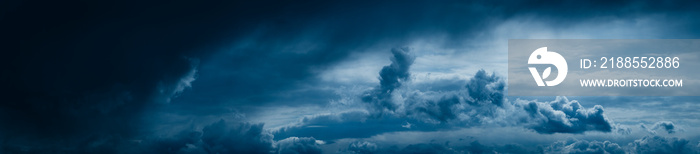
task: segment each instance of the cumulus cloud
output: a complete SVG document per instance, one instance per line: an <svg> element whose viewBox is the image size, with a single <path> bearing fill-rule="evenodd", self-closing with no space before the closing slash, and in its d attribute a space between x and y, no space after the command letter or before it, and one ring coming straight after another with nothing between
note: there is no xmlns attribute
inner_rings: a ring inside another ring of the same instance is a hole
<svg viewBox="0 0 700 154"><path fill-rule="evenodd" d="M642 138L637 140L636 140L628 145L631 153L643 154L648 153L668 153L685 154L696 153L700 152L700 149L696 146L686 139L673 137L653 136L646 136Z"/></svg>
<svg viewBox="0 0 700 154"><path fill-rule="evenodd" d="M535 101L525 102L519 101L525 111L529 114L531 119L535 124L529 127L540 133L544 133L548 134L555 133L581 133L587 131L596 131L609 132L613 130L613 124L604 114L604 110L602 106L596 105L592 108L586 109L575 100L571 101L564 97L557 97L556 100L549 102L533 102Z"/></svg>
<svg viewBox="0 0 700 154"><path fill-rule="evenodd" d="M347 150L355 153L362 154L369 154L378 152L378 147L376 143L369 142L365 141L357 141L348 145L348 146Z"/></svg>
<svg viewBox="0 0 700 154"><path fill-rule="evenodd" d="M508 107L503 106L505 99L503 94L505 87L505 83L495 74L490 75L483 70L476 71L475 76L468 80L463 88L455 91L423 91L412 89L406 90L404 102L407 116L428 122L437 123L448 123L448 121L463 123L470 126L479 125L487 121L492 121L495 117L502 116L503 111Z"/></svg>
<svg viewBox="0 0 700 154"><path fill-rule="evenodd" d="M566 141L559 141L552 144L544 148L543 151L545 153L568 153L572 154L601 153L618 154L622 154L626 153L624 149L616 143L613 143L609 141L602 141L604 142L596 141L590 141L582 140L570 139Z"/></svg>
<svg viewBox="0 0 700 154"><path fill-rule="evenodd" d="M386 112L392 113L398 108L400 104L395 103L392 96L397 88L401 87L403 83L407 82L410 78L410 74L409 70L415 59L415 57L409 54L410 50L409 48L395 48L391 50L393 56L390 58L392 63L388 66L384 66L379 73L380 85L373 90L369 91L362 97L362 101L370 104L370 109L376 114L380 115Z"/></svg>
<svg viewBox="0 0 700 154"><path fill-rule="evenodd" d="M296 137L292 137L285 139L281 140L276 143L278 149L277 153L282 154L317 154L321 153L321 149L319 145L324 143L322 142L324 141L316 140L312 137L304 137L300 138Z"/></svg>
<svg viewBox="0 0 700 154"><path fill-rule="evenodd" d="M643 124L640 124L640 127L645 130L652 134L657 134L657 130L662 130L668 133L668 134L672 134L683 129L678 128L673 122L669 121L659 121L650 126L647 126Z"/></svg>
<svg viewBox="0 0 700 154"><path fill-rule="evenodd" d="M471 99L469 104L493 104L497 106L502 106L505 100L504 95L505 83L494 73L489 76L484 70L479 70L471 80L467 83L466 87L468 95Z"/></svg>

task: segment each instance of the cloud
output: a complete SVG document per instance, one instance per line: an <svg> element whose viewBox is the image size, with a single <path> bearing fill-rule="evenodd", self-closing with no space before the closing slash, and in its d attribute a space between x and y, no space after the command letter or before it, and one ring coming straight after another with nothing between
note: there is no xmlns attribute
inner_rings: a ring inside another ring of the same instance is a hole
<svg viewBox="0 0 700 154"><path fill-rule="evenodd" d="M479 70L472 78L467 81L465 86L460 89L453 91L443 91L439 89L435 91L422 91L414 89L406 90L404 101L405 111L406 115L429 123L446 123L453 122L462 123L471 126L479 125L496 117L506 109L503 105L505 100L503 93L505 88L505 84L499 77L494 74L489 75L483 70Z"/></svg>
<svg viewBox="0 0 700 154"><path fill-rule="evenodd" d="M393 93L397 88L401 87L403 83L408 81L410 76L409 70L415 59L415 57L409 54L410 50L409 48L395 48L391 50L393 56L390 58L392 63L388 66L384 66L379 73L380 85L373 90L369 91L362 97L362 101L370 104L370 110L378 116L388 113L393 113L400 105L396 104L392 98Z"/></svg>
<svg viewBox="0 0 700 154"><path fill-rule="evenodd" d="M2 43L0 50L7 51L0 65L12 67L3 73L0 81L8 83L4 88L9 89L1 94L4 99L0 106L0 136L16 145L23 145L28 149L43 149L49 147L78 148L81 143L97 142L106 136L117 138L133 138L145 129L140 120L147 116L151 108L166 103L192 85L200 69L198 60L206 60L223 40L229 40L228 35L240 24L233 22L219 22L227 18L221 12L234 12L236 4L163 2L138 3L140 7L129 2L104 3L100 2L69 2L61 3L48 1L28 2L17 1L10 5L4 5L1 13L0 21L11 24L1 25ZM111 9L117 7L129 9ZM54 25L49 27L40 25Z"/></svg>
<svg viewBox="0 0 700 154"><path fill-rule="evenodd" d="M349 144L347 151L352 153L363 154L386 153L398 154L403 153L410 153L414 154L423 153L462 153L464 152L457 151L448 146L444 144L424 143L406 145L405 147L401 148L396 146L382 147L377 145L376 143L364 141L357 141Z"/></svg>
<svg viewBox="0 0 700 154"><path fill-rule="evenodd" d="M170 102L173 97L176 97L181 93L187 88L191 88L192 84L196 79L197 75L197 65L199 65L199 60L195 59L190 59L192 67L192 69L183 75L180 79L169 84L163 83L164 82L159 82L158 87L158 94L161 96L156 98L156 102L166 103L170 103Z"/></svg>
<svg viewBox="0 0 700 154"><path fill-rule="evenodd" d="M201 141L202 131L191 129L187 129L181 131L173 136L167 137L158 137L154 136L133 142L125 144L129 146L129 148L116 149L110 150L115 152L138 153L207 153L204 149Z"/></svg>
<svg viewBox="0 0 700 154"><path fill-rule="evenodd" d="M184 129L173 135L168 135L164 136L158 135L150 135L144 136L136 142L114 143L127 148L104 150L107 151L126 153L223 153L277 153L276 143L273 139L273 135L263 129L263 124L257 124L245 122L228 122L222 119L199 129L195 127ZM284 143L291 143L288 140Z"/></svg>
<svg viewBox="0 0 700 154"><path fill-rule="evenodd" d="M290 126L284 127L277 130L273 130L273 133L277 139L282 139L297 136L306 136L313 137L317 139L327 140L331 140L351 137L356 138L370 137L370 136L387 132L391 132L405 130L408 129L401 126L405 123L407 119L403 119L390 115L384 116L381 118L374 118L370 113L361 111L352 111L348 112L312 116L303 118L301 121ZM435 129L430 127L412 127L411 129L423 130L421 129L430 130ZM416 123L411 120L411 124Z"/></svg>
<svg viewBox="0 0 700 154"><path fill-rule="evenodd" d="M411 123L407 122L406 123L406 124L400 126L402 127L410 129L411 127Z"/></svg>
<svg viewBox="0 0 700 154"><path fill-rule="evenodd" d="M477 141L474 141L469 144L469 145L465 147L468 153L497 153L491 148L493 147L490 147L483 145Z"/></svg>
<svg viewBox="0 0 700 154"><path fill-rule="evenodd" d="M324 106L328 98L335 98L315 88L328 86L327 83L318 83L315 77L317 73L326 71L354 54L381 51L386 48L406 46L418 40L433 40L437 38L442 41L434 41L427 45L448 49L474 50L472 45L483 46L482 38L490 39L489 31L506 21L514 19L522 19L526 22L535 21L552 27L547 29L563 29L580 26L580 23L595 23L625 20L636 23L638 16L671 10L687 13L692 13L691 9L659 8L657 4L642 2L622 2L614 4L596 2L591 4L565 3L542 3L523 1L509 3L486 1L482 2L454 2L438 3L416 2L411 3L399 2L366 3L320 2L299 5L282 2L275 6L285 6L289 5L294 7L267 7L266 3L247 2L232 5L240 7L235 14L255 14L240 20L222 20L225 21L241 21L232 28L240 30L230 33L237 34L231 43L224 47L224 51L217 53L209 59L204 59L200 72L210 72L201 74L197 80L197 89L183 94L176 101L194 106L205 103L210 106L219 106L234 105L247 114L261 112L259 106L270 107L280 103L291 106L312 105ZM578 9L574 12L560 8L576 7L580 5L606 7L594 7L597 11ZM682 26L690 20L673 20ZM302 93L310 90L317 90L312 93ZM596 12L592 14L583 13L588 11ZM676 3L666 7L676 7ZM624 7L631 10L618 10ZM259 7L266 9L249 9ZM514 24L519 27L519 21ZM684 27L689 30L696 29Z"/></svg>
<svg viewBox="0 0 700 154"><path fill-rule="evenodd" d="M263 124L253 124L246 122L228 122L221 120L204 127L200 130L194 129L187 129L170 137L165 137L151 136L141 143L131 146L137 147L128 150L120 149L114 150L119 152L142 153L233 153L268 153L289 154L308 153L310 154L323 152L320 146L326 142L314 139L313 137L291 137L277 141L273 140L273 135L263 129Z"/></svg>
<svg viewBox="0 0 700 154"><path fill-rule="evenodd" d="M268 153L273 150L273 136L263 131L263 124L256 124L242 123L230 126L222 120L211 125L207 126L202 129L202 136L201 138L203 149L210 153Z"/></svg>
<svg viewBox="0 0 700 154"><path fill-rule="evenodd" d="M543 102L523 102L521 101L523 109L530 115L530 120L534 121L535 125L529 127L540 133L550 134L553 133L581 133L587 131L594 131L611 132L613 129L613 123L604 114L603 106L597 105L590 109L586 109L577 102L579 101L570 101L564 97L557 97L555 101L542 103Z"/></svg>
<svg viewBox="0 0 700 154"><path fill-rule="evenodd" d="M279 137L304 136L313 136L320 139L329 140L350 137L365 137L387 132L411 130L430 131L479 126L485 124L494 124L506 126L516 126L528 128L542 134L565 133L582 133L590 131L609 132L628 134L629 130L613 122L605 116L603 107L599 105L586 109L576 100L571 101L564 97L557 97L555 101L545 102L517 100L513 102L507 101L504 95L505 83L499 76L480 70L460 89L451 91L435 90L421 91L410 86L409 71L413 57L409 55L407 50L393 49L392 63L380 71L380 85L362 94L362 101L358 104L369 104L365 111L355 111L306 117L298 123L286 127L274 132Z"/></svg>
<svg viewBox="0 0 700 154"><path fill-rule="evenodd" d="M543 151L545 153L569 153L571 154L598 153L623 154L626 153L624 149L616 143L613 143L609 141L600 142L598 141L590 141L582 140L570 139L566 141L559 141L552 144L544 148Z"/></svg>
<svg viewBox="0 0 700 154"><path fill-rule="evenodd" d="M364 141L357 141L350 144L349 143L347 150L355 153L362 154L368 154L375 153L379 150L377 144L375 143Z"/></svg>
<svg viewBox="0 0 700 154"><path fill-rule="evenodd" d="M651 136L646 136L642 138L637 140L636 140L628 145L631 153L640 153L638 154L647 153L676 153L680 154L691 153L696 153L700 152L700 149L696 146L692 144L688 140L680 138L673 137Z"/></svg>
<svg viewBox="0 0 700 154"><path fill-rule="evenodd" d="M482 144L478 141L473 141L468 144L469 145L463 146L457 146L452 148L457 149L462 153L469 153L473 154L490 153L495 153L493 154L502 153L533 153L535 152L531 150L518 144L514 144L492 145L486 145Z"/></svg>
<svg viewBox="0 0 700 154"><path fill-rule="evenodd" d="M352 153L364 154L381 153L451 153L469 153L473 154L488 153L531 153L535 151L528 150L524 147L515 144L495 145L491 146L482 144L477 141L470 142L468 145L459 146L455 146L451 145L447 142L443 144L431 143L423 143L411 144L401 147L394 145L393 146L379 145L375 143L366 141L357 141L349 144L347 150Z"/></svg>
<svg viewBox="0 0 700 154"><path fill-rule="evenodd" d="M273 140L273 135L263 129L263 124L253 124L245 122L241 122L227 123L224 119L206 126L201 131L193 130L186 130L170 138L160 138L152 139L151 144L141 144L142 148L140 152L175 153L276 153L281 154L310 153L322 153L320 146L325 143L321 140L317 140L312 137L291 137L277 141Z"/></svg>
<svg viewBox="0 0 700 154"><path fill-rule="evenodd" d="M143 128L139 121L143 116L142 112L152 105L167 103L172 98L187 88L189 84L195 80L196 72L196 63L186 59L175 58L166 60L171 60L168 65L174 65L173 68L146 73L140 72L132 72L138 75L129 75L125 74L106 77L89 77L72 74L52 80L69 80L59 84L75 83L75 85L64 85L60 87L42 86L37 86L33 89L19 89L8 97L8 103L0 104L0 112L3 112L0 122L6 127L0 128L0 136L12 143L11 147L20 146L29 151L60 151L64 150L91 151L97 150L105 152L118 147L110 147L126 142L121 140L135 137ZM100 78L120 80L131 80L128 82L119 81L112 83L95 78ZM150 69L156 69L145 66L142 71ZM87 143L95 143L94 146L83 145ZM50 142L53 140L61 140L65 142ZM132 66L114 66L127 68ZM28 81L36 77L27 77Z"/></svg>
<svg viewBox="0 0 700 154"><path fill-rule="evenodd" d="M278 149L277 153L282 154L320 154L322 151L319 145L321 145L318 143L323 143L323 141L317 140L316 140L312 137L307 138L307 137L300 138L296 137L292 137L285 139L281 140L276 143Z"/></svg>
<svg viewBox="0 0 700 154"><path fill-rule="evenodd" d="M317 140L312 137L291 137L276 141L272 139L275 137L267 131L263 129L263 124L256 124L245 122L229 122L221 120L205 126L201 129L189 128L181 131L171 136L159 136L155 135L147 136L141 140L128 142L122 139L115 140L111 143L102 145L94 150L83 152L100 152L97 150L103 150L103 152L144 153L220 153L224 154L245 153L276 153L280 154L301 153L322 153L321 146L326 143L321 140ZM123 148L112 149L110 148L121 147Z"/></svg>
<svg viewBox="0 0 700 154"><path fill-rule="evenodd" d="M368 141L356 141L349 144L347 151L354 153L556 153L579 154L591 154L595 153L618 154L632 153L634 154L657 153L680 153L680 154L700 152L700 147L690 143L688 140L674 137L652 136L645 136L628 144L619 144L626 141L616 142L610 141L584 140L569 138L565 140L539 145L527 147L517 144L482 144L477 140L458 145L453 145L448 142L441 144L433 143L433 140L429 143L419 143L402 146L392 145L383 145Z"/></svg>
<svg viewBox="0 0 700 154"><path fill-rule="evenodd" d="M211 115L215 117L230 110L241 110L253 116L263 107L281 107L310 104L324 106L329 94L302 88L328 85L304 85L316 75L354 53L405 45L417 39L447 38L434 45L446 48L470 48L468 44L500 23L515 18L540 21L556 28L572 27L584 22L598 23L643 16L659 15L664 21L664 38L696 38L698 33L694 0L671 3L625 1L613 3L598 1L587 3L564 2L550 3L519 1L506 3L495 1L434 3L430 2L398 3L389 1L352 3L321 1L305 3L291 2L276 2L274 6L267 2L233 1L201 2L155 1L135 4L131 2L67 2L45 1L40 2L8 1L0 5L1 50L6 51L0 64L8 67L0 77L5 89L0 95L4 99L0 106L0 138L12 149L43 150L66 149L97 150L100 144L104 147L133 144L129 140L149 133L151 125L143 125L155 107L176 106L170 113L188 116ZM373 98L364 103L372 105L367 112L338 113L343 116L364 116L331 121L330 125L319 121L310 125L313 120L304 121L298 128L312 130L337 129L339 133L348 124L364 125L355 127L370 131L335 135L307 133L313 135L331 137L363 136L391 131L416 130L423 131L475 126L485 123L514 123L501 119L510 112L525 113L502 98L504 84L493 75L484 72L466 85L460 81L460 88L442 91L438 89L417 91L409 86L411 60L404 49L396 49L392 63L380 72L380 83L375 90L366 92ZM554 121L554 125L543 128L527 125L545 132L579 133L589 131L604 131L605 121L601 121L602 108L585 109L589 121L579 122L573 119L545 117L534 124L544 124L543 119ZM232 150L203 143L192 143L184 136L172 143L183 146L175 149L201 150L206 144L212 150ZM241 124L239 131L255 132L263 126L254 124ZM214 133L217 127L232 126L210 126L201 134ZM210 143L234 142L224 138ZM404 122L412 124L410 128L401 127ZM381 119L375 119L378 114L388 114ZM291 90L305 91L299 95Z"/></svg>
<svg viewBox="0 0 700 154"><path fill-rule="evenodd" d="M412 144L407 146L398 152L399 153L438 153L447 154L454 153L458 153L458 152L451 148L445 145L441 144L435 144L431 143L427 144L423 143L424 144Z"/></svg>
<svg viewBox="0 0 700 154"><path fill-rule="evenodd" d="M494 73L489 76L484 70L479 70L475 75L468 83L466 87L468 94L472 99L470 104L474 105L475 104L493 104L497 106L502 106L504 102L504 95L505 83Z"/></svg>
<svg viewBox="0 0 700 154"><path fill-rule="evenodd" d="M634 141L626 146L621 146L616 143L609 141L595 141L577 140L572 138L566 141L559 141L551 144L543 149L545 153L632 153L636 154L655 153L696 153L700 152L700 148L692 144L686 139L673 137L655 136L645 136Z"/></svg>
<svg viewBox="0 0 700 154"><path fill-rule="evenodd" d="M191 127L181 130L173 129L168 131L176 131L171 135L157 135L153 134L145 135L134 138L127 138L115 135L94 137L83 143L77 143L76 147L67 148L63 147L41 146L28 147L22 144L0 144L0 150L7 152L30 153L133 153L237 153L277 153L278 149L272 135L263 129L263 124L256 124L245 122L228 122L220 119L220 121L207 125L202 128ZM294 143L285 140L283 143ZM301 140L308 140L305 137Z"/></svg>
<svg viewBox="0 0 700 154"><path fill-rule="evenodd" d="M665 131L669 134L672 134L683 129L678 128L673 122L669 121L661 121L654 123L652 126L648 127L643 124L639 124L641 128L646 130L650 133L653 134L657 134L656 130L661 130Z"/></svg>

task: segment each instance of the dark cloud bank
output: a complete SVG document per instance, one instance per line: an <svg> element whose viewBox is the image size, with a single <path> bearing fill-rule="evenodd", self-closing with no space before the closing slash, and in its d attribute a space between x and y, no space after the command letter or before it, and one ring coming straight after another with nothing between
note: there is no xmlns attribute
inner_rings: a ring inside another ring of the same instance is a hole
<svg viewBox="0 0 700 154"><path fill-rule="evenodd" d="M585 108L578 103L562 97L550 102L516 100L508 101L503 98L505 86L500 77L480 71L461 89L447 92L415 91L402 86L410 80L410 68L413 58L407 48L393 49L392 65L384 67L379 73L380 85L360 96L368 112L352 112L306 118L300 123L272 133L264 129L262 125L235 120L217 122L186 130L173 136L149 136L143 119L150 116L150 111L169 105L178 96L185 98L184 109L171 112L198 115L217 114L209 111L190 113L209 105L219 109L221 101L238 100L241 106L265 104L271 96L311 77L314 73L347 57L352 51L366 49L376 45L401 46L415 38L445 35L451 39L439 46L455 47L501 21L522 15L536 17L544 22L564 27L588 20L603 18L622 18L666 13L679 16L667 18L680 20L668 28L679 31L660 36L667 38L692 38L698 36L698 23L695 19L697 2L691 1L674 3L625 1L610 3L595 1L584 3L565 1L553 3L520 1L512 2L452 2L439 4L430 2L405 3L400 1L346 3L329 1L295 2L240 2L232 1L198 2L187 1L115 2L80 1L1 1L0 6L0 49L3 53L1 65L6 67L0 78L4 85L0 107L0 151L10 153L179 153L319 153L322 140L368 137L386 132L407 130L432 131L477 126L486 123L523 127L544 134L561 133L610 132L622 130L606 117L602 106ZM685 152L695 146L683 139L650 136L639 140L629 150L643 152ZM456 149L440 144L419 144L395 149L399 152L445 152ZM375 152L384 148L379 145L367 143L350 146L348 150ZM576 147L595 149L601 145L615 149L612 144L592 141ZM476 143L465 148L474 148L474 153L487 152L494 148ZM650 130L676 130L667 123L651 125ZM185 91L196 80L202 80L202 88ZM519 151L517 146L506 145L501 148ZM500 121L495 117L508 117L513 119ZM412 124L409 128L399 127L407 123ZM326 127L308 127L321 124Z"/></svg>

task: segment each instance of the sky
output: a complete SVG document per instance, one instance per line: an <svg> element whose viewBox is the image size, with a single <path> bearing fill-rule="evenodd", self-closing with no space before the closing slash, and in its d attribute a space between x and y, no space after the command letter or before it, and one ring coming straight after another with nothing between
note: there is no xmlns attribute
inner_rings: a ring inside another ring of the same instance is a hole
<svg viewBox="0 0 700 154"><path fill-rule="evenodd" d="M507 96L508 39L700 39L700 3L693 1L441 1L179 1L0 1L0 63L6 68L0 76L4 88L0 94L0 153L700 153L700 103L697 96Z"/></svg>

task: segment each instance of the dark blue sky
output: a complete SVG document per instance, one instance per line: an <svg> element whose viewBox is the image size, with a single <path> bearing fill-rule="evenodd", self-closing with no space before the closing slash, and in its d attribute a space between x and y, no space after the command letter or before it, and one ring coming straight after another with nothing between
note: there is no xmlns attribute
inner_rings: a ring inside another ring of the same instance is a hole
<svg viewBox="0 0 700 154"><path fill-rule="evenodd" d="M700 39L700 3L693 1L475 1L468 2L388 1L373 2L339 1L148 1L99 2L95 1L0 1L0 38L1 64L7 67L0 76L4 89L0 94L0 153L497 153L696 153L700 151L700 106L696 97L507 97L507 39Z"/></svg>

